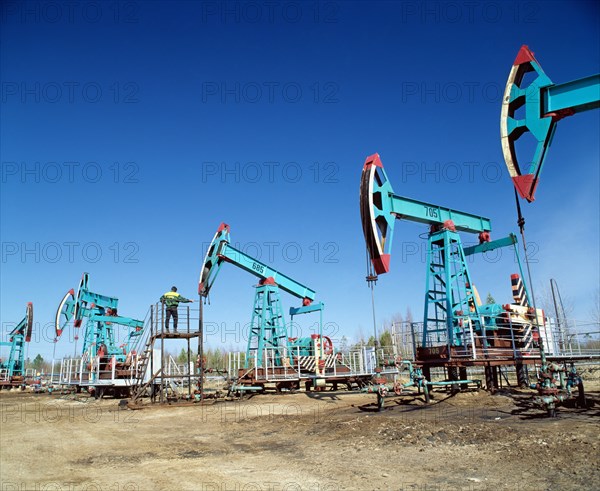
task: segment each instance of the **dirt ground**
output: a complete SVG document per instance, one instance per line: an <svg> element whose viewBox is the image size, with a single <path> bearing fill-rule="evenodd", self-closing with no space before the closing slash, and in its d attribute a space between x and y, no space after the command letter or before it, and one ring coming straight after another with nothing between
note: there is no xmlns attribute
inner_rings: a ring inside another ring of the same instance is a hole
<svg viewBox="0 0 600 491"><path fill-rule="evenodd" d="M139 410L119 409L116 399L97 400L80 397L0 391L1 425L0 478L2 491L51 490L103 490L118 491L181 489L211 491L306 490L317 491L385 489L410 490L600 490L600 390L587 392L589 408L562 407L557 418L549 419L531 404L531 391L510 390L493 396L484 391L459 393L455 397L439 391L429 406L416 395L386 399L386 409L376 413L374 395L344 392L301 393L282 395L258 395L242 401L180 407L155 407Z"/></svg>

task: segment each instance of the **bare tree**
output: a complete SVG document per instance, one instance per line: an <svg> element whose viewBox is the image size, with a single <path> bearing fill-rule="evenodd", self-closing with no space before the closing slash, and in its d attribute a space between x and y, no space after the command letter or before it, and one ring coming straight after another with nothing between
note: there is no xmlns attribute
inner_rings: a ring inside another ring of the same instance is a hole
<svg viewBox="0 0 600 491"><path fill-rule="evenodd" d="M591 321L595 324L600 324L600 286L592 294L592 306L589 313Z"/></svg>
<svg viewBox="0 0 600 491"><path fill-rule="evenodd" d="M340 340L339 351L342 353L347 354L349 351L349 343L348 338L344 335L343 335Z"/></svg>
<svg viewBox="0 0 600 491"><path fill-rule="evenodd" d="M402 345L402 336L403 318L402 313L398 312L393 314L390 322L390 332L392 336L393 345L398 346Z"/></svg>
<svg viewBox="0 0 600 491"><path fill-rule="evenodd" d="M542 308L547 316L556 317L556 311L554 297L549 283L538 286L538 287L535 291L536 308ZM558 307L560 320L562 322L564 317L565 320L571 317L574 311L574 302L573 298L560 292L560 296L562 302L556 297L556 306Z"/></svg>

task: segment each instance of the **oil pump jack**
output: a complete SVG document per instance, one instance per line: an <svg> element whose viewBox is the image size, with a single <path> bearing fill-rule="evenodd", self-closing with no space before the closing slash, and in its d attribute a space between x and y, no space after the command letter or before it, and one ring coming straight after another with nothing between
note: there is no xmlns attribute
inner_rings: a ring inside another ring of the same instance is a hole
<svg viewBox="0 0 600 491"><path fill-rule="evenodd" d="M515 188L515 198L518 218L517 222L523 239L523 248L527 251L524 228L525 220L521 211L519 196L529 202L533 202L542 169L555 133L558 121L571 115L600 108L600 73L561 84L554 84L546 74L528 46L523 45L517 55L508 77L501 109L500 128L503 155ZM582 380L572 360L569 369L565 361L562 366L548 361L543 342L540 346L541 365L538 371L538 381L531 387L538 390L539 396L535 399L539 405L545 408L550 416L556 415L556 405L573 396L573 388L577 388L578 405L582 406L586 404ZM520 137L528 132L532 135L536 143L534 155L525 165L519 161L516 149L516 143ZM525 76L531 72L534 76L530 83L526 85ZM522 118L517 117L517 110L524 106L525 110Z"/></svg>
<svg viewBox="0 0 600 491"><path fill-rule="evenodd" d="M328 382L348 383L358 381L361 377L350 377L348 367L338 363L332 340L323 334L323 303L314 301L316 295L315 291L231 245L229 225L222 222L209 246L202 265L198 289L199 296L206 298L211 290L222 265L229 263L255 276L259 280L256 286L245 359L238 367L238 388L245 390L263 389L266 382L276 382L276 388L297 388L301 380L305 381L307 388L324 386ZM289 338L280 297L280 291L286 292L301 301L301 305L288 310L293 322L294 316L311 313L319 313L318 332L309 337Z"/></svg>
<svg viewBox="0 0 600 491"><path fill-rule="evenodd" d="M25 358L25 343L30 343L33 325L33 304L29 302L26 308L26 313L24 317L11 331L8 335L8 342L0 342L0 346L5 346L10 347L9 356L5 362L0 361L0 388L5 387L22 386L25 382L25 368L24 364Z"/></svg>
<svg viewBox="0 0 600 491"><path fill-rule="evenodd" d="M60 338L67 324L72 320L75 331L75 342L79 337L78 333L85 319L85 325L83 330L82 361L79 369L81 373L79 379L89 386L94 387L98 380L110 370L117 369L123 366L131 355L132 349L142 334L144 325L143 321L118 315L118 299L93 292L88 288L89 274L84 272L76 292L72 289L67 292L60 303L55 318L56 340ZM118 334L116 326L123 326L130 329L123 343L118 344Z"/></svg>
<svg viewBox="0 0 600 491"><path fill-rule="evenodd" d="M516 238L513 234L494 241L490 240L491 222L488 218L396 195L393 190L378 154L368 156L364 164L360 188L360 208L363 230L369 257L376 276L389 272L395 220L408 220L429 226L426 266L426 278L422 338L416 352L416 362L422 366L424 376L430 381L430 367L443 366L448 368L450 381L466 382L467 366L485 365L487 386L493 390L497 385L497 365L516 363L520 379L524 378L522 362L526 357L535 354L538 336L534 324L543 325L543 312L530 307L528 288L523 279ZM519 266L519 274L512 275L514 304L479 305L466 257L503 247L512 247ZM480 244L463 248L459 232L477 235Z"/></svg>

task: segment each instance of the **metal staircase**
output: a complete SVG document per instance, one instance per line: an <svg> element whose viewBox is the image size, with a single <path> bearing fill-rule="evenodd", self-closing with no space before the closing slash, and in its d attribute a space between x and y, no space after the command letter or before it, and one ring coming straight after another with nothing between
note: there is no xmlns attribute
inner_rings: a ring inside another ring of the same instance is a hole
<svg viewBox="0 0 600 491"><path fill-rule="evenodd" d="M164 305L158 303L151 306L145 320L143 335L138 344L138 352L133 358L131 368L130 387L131 399L130 404L134 404L145 395L149 395L154 403L158 398L161 403L174 399L179 399L185 396L184 389L188 389L187 399L191 399L192 395L194 382L197 378L193 371L191 358L192 348L190 341L200 336L200 331L191 330L192 319L192 313L189 306L184 307L180 306L179 313L180 323L178 332L170 332L164 329L164 322L165 318ZM186 365L187 369L181 370L165 349L166 341L187 341L189 355Z"/></svg>
<svg viewBox="0 0 600 491"><path fill-rule="evenodd" d="M158 375L162 372L162 368L161 368L149 377L145 383L144 379L148 369L151 364L150 361L153 354L154 337L150 335L147 339L144 350L141 355L136 355L135 360L134 358L133 376L131 380L131 402L134 403L145 394L146 390L154 381Z"/></svg>

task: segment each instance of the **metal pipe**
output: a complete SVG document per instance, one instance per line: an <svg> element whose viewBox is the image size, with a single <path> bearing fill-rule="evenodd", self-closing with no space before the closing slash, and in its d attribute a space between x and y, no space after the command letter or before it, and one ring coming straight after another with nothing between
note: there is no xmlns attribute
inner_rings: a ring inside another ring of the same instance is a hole
<svg viewBox="0 0 600 491"><path fill-rule="evenodd" d="M204 397L204 372L203 349L203 300L202 295L199 295L199 313L198 328L199 332L198 345L198 351L200 370L199 388L200 392L200 400L202 404Z"/></svg>
<svg viewBox="0 0 600 491"><path fill-rule="evenodd" d="M374 285L372 281L370 283L371 294L372 306L373 327L374 331L374 346L376 350L378 342L377 338L377 334L376 319L375 311L374 290Z"/></svg>
<svg viewBox="0 0 600 491"><path fill-rule="evenodd" d="M141 344L143 347L142 357L150 357L150 359L144 358L140 359L143 366L141 369L143 373L138 373L138 383L141 385L145 384L144 375L148 372L148 380L152 379L154 372L154 332L157 315L154 303L150 307L150 331L146 340L146 345ZM149 386L151 391L150 396L152 402L155 402L154 383ZM139 364L136 370L140 370Z"/></svg>
<svg viewBox="0 0 600 491"><path fill-rule="evenodd" d="M412 339L413 353L413 359L416 360L417 358L417 349L415 332L414 327L415 322L410 322L411 335Z"/></svg>
<svg viewBox="0 0 600 491"><path fill-rule="evenodd" d="M190 356L190 338L188 335L187 340L187 367L186 367L188 375L188 398L191 399L191 378L190 361L191 363ZM189 336L190 330L190 308L188 304L187 309L187 332Z"/></svg>
<svg viewBox="0 0 600 491"><path fill-rule="evenodd" d="M160 335L161 341L161 363L160 368L161 372L160 383L160 402L163 403L164 401L164 377L165 373L164 368L164 341L165 317L164 313L165 309L165 305L163 302L161 309L161 337Z"/></svg>
<svg viewBox="0 0 600 491"><path fill-rule="evenodd" d="M510 333L511 333L511 339L513 354L514 359L516 360L517 358L515 339L512 323L511 317L509 312L508 316Z"/></svg>

